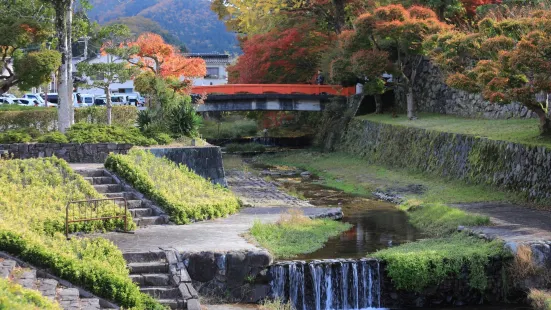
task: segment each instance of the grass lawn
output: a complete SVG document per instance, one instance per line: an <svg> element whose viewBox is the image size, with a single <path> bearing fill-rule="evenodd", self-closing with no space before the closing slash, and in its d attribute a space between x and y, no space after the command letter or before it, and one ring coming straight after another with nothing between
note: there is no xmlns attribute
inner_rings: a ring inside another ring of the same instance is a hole
<svg viewBox="0 0 551 310"><path fill-rule="evenodd" d="M321 153L309 151L281 153L276 155L264 155L257 157L258 161L271 165L299 167L310 171L322 177L321 183L327 186L339 189L349 193L364 195L371 195L373 191L380 189L384 190L403 187L412 184L422 185L427 190L423 193L415 194L404 193L406 199L417 199L427 203L462 203L492 201L523 202L522 198L513 193L500 191L493 187L482 185L470 185L461 181L451 180L401 169L391 169L381 166L368 164L365 160L341 153Z"/></svg>
<svg viewBox="0 0 551 310"><path fill-rule="evenodd" d="M431 130L471 135L488 138L494 140L501 140L533 145L541 145L551 147L551 138L539 136L539 121L536 119L519 119L497 120L466 118L455 116L427 113L420 113L417 120L411 121L404 115L399 115L396 119L387 114L379 115L373 114L357 117L360 119L364 119L372 121L396 125L415 127Z"/></svg>
<svg viewBox="0 0 551 310"><path fill-rule="evenodd" d="M283 216L277 223L271 224L264 224L256 221L250 231L250 235L262 246L270 251L276 258L290 258L300 254L304 254L311 253L323 247L329 238L337 235L351 228L350 224L340 222L327 219L317 219L313 220L296 211Z"/></svg>

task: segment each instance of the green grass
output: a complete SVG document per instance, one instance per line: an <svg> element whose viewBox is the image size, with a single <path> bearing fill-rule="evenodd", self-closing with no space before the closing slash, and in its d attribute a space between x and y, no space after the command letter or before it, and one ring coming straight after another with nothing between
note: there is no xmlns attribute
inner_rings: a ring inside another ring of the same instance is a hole
<svg viewBox="0 0 551 310"><path fill-rule="evenodd" d="M60 310L62 309L59 304L50 300L42 295L37 291L24 288L20 285L12 283L5 279L0 279L0 309L19 310Z"/></svg>
<svg viewBox="0 0 551 310"><path fill-rule="evenodd" d="M230 143L232 144L227 144L225 147L225 151L228 153L245 153L249 152L262 153L266 151L266 147L263 145L256 143L239 144L235 143Z"/></svg>
<svg viewBox="0 0 551 310"><path fill-rule="evenodd" d="M388 115L377 115L373 114L358 117L358 118L378 122L395 125L421 128L431 130L471 135L496 140L500 140L532 145L551 146L551 138L547 137L541 137L539 134L539 121L536 119L518 119L496 120L465 118L447 115L426 113L420 113L417 120L411 121L404 115L399 115L396 119Z"/></svg>
<svg viewBox="0 0 551 310"><path fill-rule="evenodd" d="M240 206L240 201L232 192L219 185L215 185L196 174L184 165L178 165L168 159L155 157L152 153L146 150L135 149L130 151L128 155L110 154L105 163L105 167L118 174L138 190L159 204L167 213L175 224L186 224L197 221L221 217L237 212Z"/></svg>
<svg viewBox="0 0 551 310"><path fill-rule="evenodd" d="M426 204L421 204L417 201L408 201L399 206L401 209L407 212L411 223L426 234L434 237L445 236L457 231L458 226L474 226L489 225L490 221L489 217L469 213L459 209L450 207L440 203Z"/></svg>
<svg viewBox="0 0 551 310"><path fill-rule="evenodd" d="M406 199L418 199L426 203L462 203L492 201L525 202L518 194L497 190L496 188L484 185L473 185L458 181L410 171L403 169L391 169L377 165L369 164L363 159L340 153L321 153L310 151L299 151L279 154L258 156L257 161L267 164L278 166L288 166L299 167L310 171L322 177L321 184L341 190L348 193L364 195L371 195L373 191L379 189L384 190L402 187L412 184L423 185L427 190L421 194L404 193Z"/></svg>
<svg viewBox="0 0 551 310"><path fill-rule="evenodd" d="M300 254L304 254L311 253L323 247L330 237L336 236L350 228L351 224L325 219L317 219L313 220L297 213L293 213L289 215L284 215L279 222L272 224L266 224L256 221L250 231L251 236L262 246L270 251L276 258L291 258Z"/></svg>
<svg viewBox="0 0 551 310"><path fill-rule="evenodd" d="M223 120L219 122L215 121L209 121L205 120L202 126L199 131L203 139L228 139L245 137L256 136L258 129L256 121L247 119L238 119L236 120Z"/></svg>
<svg viewBox="0 0 551 310"><path fill-rule="evenodd" d="M462 278L462 269L465 265L468 270L468 283L471 288L482 291L487 288L486 268L491 258L497 256L507 256L502 243L498 241L488 242L461 232L444 238L432 239L409 243L400 246L379 251L373 254L373 257L384 260L387 264L387 271L397 289L420 292L432 285L436 285L449 278Z"/></svg>
<svg viewBox="0 0 551 310"><path fill-rule="evenodd" d="M51 109L55 111L55 108L48 107L43 107L25 106L15 105L9 104L11 105L4 104L0 104L0 111L35 111L46 110Z"/></svg>

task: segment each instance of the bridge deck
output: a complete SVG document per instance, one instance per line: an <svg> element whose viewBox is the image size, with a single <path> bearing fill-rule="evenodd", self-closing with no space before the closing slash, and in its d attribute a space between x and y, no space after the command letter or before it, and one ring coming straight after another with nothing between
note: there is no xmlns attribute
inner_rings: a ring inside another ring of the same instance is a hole
<svg viewBox="0 0 551 310"><path fill-rule="evenodd" d="M227 84L225 85L197 86L192 87L192 93L197 94L226 94L228 95L241 94L302 94L315 95L324 94L340 96L349 96L355 94L355 87L344 87L337 85L319 85L297 84Z"/></svg>

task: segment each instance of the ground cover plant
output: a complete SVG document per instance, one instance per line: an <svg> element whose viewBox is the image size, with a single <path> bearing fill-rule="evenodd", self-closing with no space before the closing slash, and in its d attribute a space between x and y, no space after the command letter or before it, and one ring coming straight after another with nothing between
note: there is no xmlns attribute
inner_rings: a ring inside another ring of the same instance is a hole
<svg viewBox="0 0 551 310"><path fill-rule="evenodd" d="M147 146L157 144L157 141L151 138L147 138L140 132L138 128L127 128L116 126L111 126L98 124L78 123L68 128L66 135L70 142L77 143L127 143L142 146Z"/></svg>
<svg viewBox="0 0 551 310"><path fill-rule="evenodd" d="M116 246L109 241L102 238L74 238L67 240L64 235L65 205L70 200L101 197L88 182L72 171L65 161L55 158L44 159L8 160L0 161L0 249L17 256L27 262L49 270L54 274L76 285L80 285L101 297L108 299L126 308L135 309L163 309L160 305L150 297L141 293L138 288L129 278L125 260ZM112 230L123 225L122 220L111 220L71 225L71 231L81 231ZM129 228L134 228L135 224L130 220ZM104 214L109 214L107 210L103 210Z"/></svg>
<svg viewBox="0 0 551 310"><path fill-rule="evenodd" d="M205 120L202 126L199 130L202 137L206 139L230 139L235 138L256 136L258 130L258 126L256 121L249 119L229 119L219 121Z"/></svg>
<svg viewBox="0 0 551 310"><path fill-rule="evenodd" d="M57 303L50 300L42 295L37 291L24 288L20 285L9 282L7 279L0 279L0 309L21 310L37 310L41 309L46 310L59 310L63 309Z"/></svg>
<svg viewBox="0 0 551 310"><path fill-rule="evenodd" d="M303 214L299 211L292 211L287 214L283 215L279 221L275 223L263 223L256 221L250 231L250 235L263 247L269 250L275 256L281 258L290 258L302 254L311 253L323 247L327 240L331 237L337 236L341 233L351 228L351 224L325 219L311 219Z"/></svg>
<svg viewBox="0 0 551 310"><path fill-rule="evenodd" d="M138 190L157 202L169 215L172 221L177 224L187 224L192 222L226 216L236 212L240 206L240 202L232 192L218 185L213 184L191 171L184 165L178 165L168 159L155 157L152 153L145 150L131 150L128 155L112 154L108 157L105 164L107 168L123 178Z"/></svg>
<svg viewBox="0 0 551 310"><path fill-rule="evenodd" d="M266 147L263 145L256 143L249 143L245 144L231 143L232 144L227 144L225 147L225 151L228 153L243 153L248 152L261 153L266 151Z"/></svg>
<svg viewBox="0 0 551 310"><path fill-rule="evenodd" d="M376 252L371 256L384 260L387 264L387 272L398 289L420 292L431 285L436 285L451 276L459 278L462 274L462 268L466 265L468 272L468 281L471 288L481 291L487 289L486 267L493 257L503 257L508 255L505 251L502 242L498 241L487 242L475 236L470 236L464 233L458 233L447 237L435 239L429 239L405 244Z"/></svg>
<svg viewBox="0 0 551 310"><path fill-rule="evenodd" d="M470 135L487 138L493 140L501 140L524 144L533 145L551 146L551 138L539 135L538 123L531 119L488 119L466 118L458 116L428 113L419 113L419 118L414 121L409 121L405 115L400 115L396 118L389 115L370 115L360 116L357 118L387 124L420 128L438 131Z"/></svg>
<svg viewBox="0 0 551 310"><path fill-rule="evenodd" d="M412 184L421 185L423 190L416 193L412 192L399 193L406 199L417 199L427 203L463 203L487 201L525 202L522 198L513 193L498 190L492 187L484 185L473 185L458 181L411 171L404 169L389 168L379 165L369 164L363 159L341 153L322 153L311 151L281 153L274 155L262 155L255 158L257 162L273 165L298 167L309 171L322 177L318 182L324 185L342 190L348 193L364 195L370 195L377 190L384 191L403 188Z"/></svg>

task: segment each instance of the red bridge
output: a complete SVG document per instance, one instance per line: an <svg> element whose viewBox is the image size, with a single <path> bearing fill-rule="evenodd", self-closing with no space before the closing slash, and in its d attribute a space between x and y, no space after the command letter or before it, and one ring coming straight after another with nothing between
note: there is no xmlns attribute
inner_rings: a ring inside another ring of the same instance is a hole
<svg viewBox="0 0 551 310"><path fill-rule="evenodd" d="M297 84L229 84L225 85L197 86L192 87L192 93L197 94L236 95L237 94L294 94L317 95L349 96L355 94L355 87L345 87L334 85L319 85Z"/></svg>

